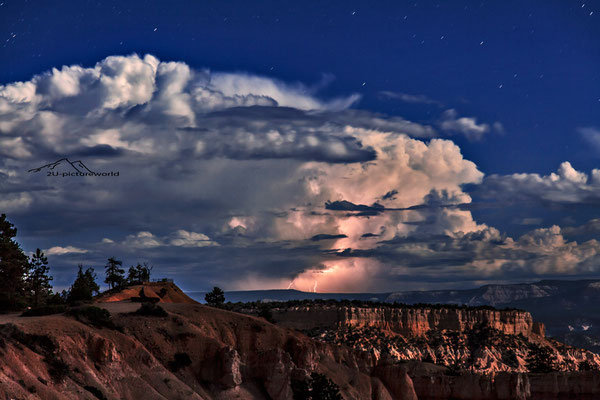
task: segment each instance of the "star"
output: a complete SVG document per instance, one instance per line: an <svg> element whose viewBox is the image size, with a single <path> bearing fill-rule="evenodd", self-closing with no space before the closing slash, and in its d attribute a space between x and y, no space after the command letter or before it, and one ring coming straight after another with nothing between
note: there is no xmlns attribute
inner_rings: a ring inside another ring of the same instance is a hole
<svg viewBox="0 0 600 400"><path fill-rule="evenodd" d="M356 15L356 11L352 11L351 15L354 15L352 16Z"/></svg>
<svg viewBox="0 0 600 400"><path fill-rule="evenodd" d="M153 31L156 32L157 30L156 26Z"/></svg>
<svg viewBox="0 0 600 400"><path fill-rule="evenodd" d="M593 11L588 14L591 16L592 16L594 12Z"/></svg>
<svg viewBox="0 0 600 400"><path fill-rule="evenodd" d="M363 81L362 86L365 86L366 84L366 82L364 82Z"/></svg>
<svg viewBox="0 0 600 400"><path fill-rule="evenodd" d="M498 88L500 89L503 88L503 84L500 84Z"/></svg>
<svg viewBox="0 0 600 400"><path fill-rule="evenodd" d="M484 44L484 41L481 41L480 44L480 46Z"/></svg>

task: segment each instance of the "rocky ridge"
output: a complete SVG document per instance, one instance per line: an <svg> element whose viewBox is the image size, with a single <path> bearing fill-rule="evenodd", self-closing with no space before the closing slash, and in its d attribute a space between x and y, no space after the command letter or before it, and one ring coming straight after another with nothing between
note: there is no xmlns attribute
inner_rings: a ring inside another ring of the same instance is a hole
<svg viewBox="0 0 600 400"><path fill-rule="evenodd" d="M497 310L486 308L475 308L443 306L393 306L375 305L362 307L330 304L296 305L287 307L274 304L270 310L273 320L279 325L300 330L311 337L329 343L350 346L373 355L378 360L388 358L396 362L415 360L431 362L457 370L461 369L479 373L557 371L600 370L600 356L585 350L567 346L552 339L545 338L543 324L534 322L530 313L518 310Z"/></svg>
<svg viewBox="0 0 600 400"><path fill-rule="evenodd" d="M166 313L140 315L135 313L141 304L128 301L97 303L112 314L110 323L60 314L28 318L11 315L0 317L0 392L8 398L23 399L231 399L260 399L293 400L292 382L305 379L313 372L322 373L337 384L344 399L403 400L452 399L594 399L600 395L600 374L595 371L560 372L539 374L512 372L481 373L419 361L399 361L388 355L371 351L326 340L316 340L288 327L275 325L264 319L196 304L160 303ZM356 334L369 336L368 329L398 335L371 322L367 325L342 326L338 329L366 330ZM441 324L437 328L412 337L421 341L444 331ZM513 337L525 337L523 333L518 335L506 334L492 328L499 321L491 318L486 329ZM546 340L531 327L530 339ZM518 329L528 329L528 322Z"/></svg>

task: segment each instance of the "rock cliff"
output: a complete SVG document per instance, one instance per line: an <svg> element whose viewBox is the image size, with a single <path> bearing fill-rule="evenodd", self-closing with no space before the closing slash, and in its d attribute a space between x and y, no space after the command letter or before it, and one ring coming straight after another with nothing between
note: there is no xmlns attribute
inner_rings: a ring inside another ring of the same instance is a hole
<svg viewBox="0 0 600 400"><path fill-rule="evenodd" d="M140 304L128 302L101 303L112 315L112 324L60 315L26 318L13 315L0 317L0 392L5 398L26 399L208 399L260 399L293 400L292 382L306 379L313 371L323 374L337 384L344 399L403 400L446 399L538 399L597 398L600 393L600 379L597 372L582 372L535 374L503 372L483 374L417 361L400 362L387 354L364 351L359 348L310 338L295 330L271 324L263 319L195 304L160 304L168 312L163 316L139 315L133 313ZM351 329L384 331L377 326L362 326ZM441 332L434 330L415 338L423 340Z"/></svg>
<svg viewBox="0 0 600 400"><path fill-rule="evenodd" d="M409 307L404 308L392 307L358 307L329 305L323 306L301 306L271 309L273 318L280 325L296 329L333 328L344 327L363 328L368 327L384 329L403 335L412 336L421 336L430 331L440 331L447 330L463 332L479 327L485 327L494 329L506 334L516 335L520 334L527 337L533 335L544 336L543 324L534 322L529 312L514 310L510 311L468 308L443 308Z"/></svg>
<svg viewBox="0 0 600 400"><path fill-rule="evenodd" d="M328 343L343 344L369 353L379 360L389 358L395 361L407 361L414 360L427 361L458 370L463 369L479 373L557 371L576 371L589 368L600 369L600 356L585 350L574 348L544 337L544 325L534 321L528 312L516 310L498 310L486 308L449 307L439 306L393 306L373 305L355 306L316 303L299 305L282 303L273 305L270 311L273 319L279 325L300 330L314 338Z"/></svg>

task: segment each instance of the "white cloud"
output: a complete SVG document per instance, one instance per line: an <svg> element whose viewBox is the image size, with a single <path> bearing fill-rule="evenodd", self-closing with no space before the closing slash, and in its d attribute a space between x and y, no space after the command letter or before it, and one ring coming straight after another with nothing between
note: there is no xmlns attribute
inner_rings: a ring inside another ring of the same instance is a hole
<svg viewBox="0 0 600 400"><path fill-rule="evenodd" d="M189 247L197 247L218 246L218 243L213 241L206 235L201 233L191 232L184 230L178 230L171 235L169 242L172 246Z"/></svg>
<svg viewBox="0 0 600 400"><path fill-rule="evenodd" d="M448 131L458 132L464 134L467 138L477 140L482 138L484 134L490 131L490 126L484 123L478 124L476 118L472 117L459 117L455 109L449 109L443 113L440 125L441 129Z"/></svg>
<svg viewBox="0 0 600 400"><path fill-rule="evenodd" d="M566 161L561 163L556 173L543 176L535 173L520 173L509 175L491 175L486 178L479 191L485 196L501 201L516 201L520 199L524 199L560 203L588 203L600 200L600 169L593 169L590 175L574 169L570 162Z"/></svg>
<svg viewBox="0 0 600 400"><path fill-rule="evenodd" d="M552 227L514 240L475 220L466 205L472 201L462 186L482 183L483 174L474 163L464 158L459 147L450 140L438 139L434 127L390 116L349 109L358 96L322 100L314 88L241 73L224 73L193 69L184 63L159 61L154 56L110 57L89 68L69 66L36 76L28 82L0 86L0 139L11 145L11 159L0 158L0 171L12 171L11 180L21 179L18 185L4 186L0 209L28 211L35 206L48 212L40 230L60 229L74 233L92 226L101 238L109 232L123 240L102 239L102 243L136 256L140 249L161 249L152 253L179 257L185 265L185 253L200 251L213 257L213 265L232 265L228 272L243 282L251 279L282 283L296 276L295 287L311 291L316 283L320 290L359 288L364 284L393 284L395 277L412 274L416 258L449 266L443 275L470 269L490 274L512 268L528 271L556 271L574 261L575 271L584 270L594 257L595 243L569 243ZM600 185L600 170L587 175L565 162L554 175L521 174L487 177L483 185L491 196L527 196L555 201L587 201ZM120 170L119 179L51 179L22 171L38 166L46 154L67 154L82 159L95 170ZM460 118L454 110L447 111L439 127L476 138L502 126L479 123L475 118ZM365 212L325 209L326 202L348 202L365 208ZM280 263L285 259L293 249L302 249L303 262ZM310 241L314 235L338 235L330 240ZM343 257L344 250L368 252L356 257ZM187 270L206 278L195 263ZM531 266L526 256L533 254L532 259L546 261ZM194 231L178 228L189 225L192 214ZM427 99L407 97L403 100L423 101Z"/></svg>
<svg viewBox="0 0 600 400"><path fill-rule="evenodd" d="M54 246L44 251L45 254L50 255L55 255L76 254L81 254L88 253L88 250L83 249L72 246L61 247L59 246Z"/></svg>
<svg viewBox="0 0 600 400"><path fill-rule="evenodd" d="M149 248L161 246L162 244L160 240L150 232L146 231L141 231L136 234L128 235L123 242L124 246L135 248Z"/></svg>
<svg viewBox="0 0 600 400"><path fill-rule="evenodd" d="M31 195L28 193L9 193L1 195L3 196L0 199L0 209L4 212L23 212L31 206L33 200Z"/></svg>
<svg viewBox="0 0 600 400"><path fill-rule="evenodd" d="M192 232L184 230L177 230L168 236L162 237L158 237L147 231L142 231L132 235L128 235L122 243L123 246L134 248L152 248L162 246L191 247L197 247L218 246L218 244L210 239L207 235L200 233Z"/></svg>
<svg viewBox="0 0 600 400"><path fill-rule="evenodd" d="M399 92L387 91L381 91L380 95L387 98L400 100L407 103L426 104L432 104L442 106L441 102L432 99L425 95L421 94L412 94Z"/></svg>
<svg viewBox="0 0 600 400"><path fill-rule="evenodd" d="M325 102L317 100L313 95L312 91L302 84L290 85L284 83L270 78L237 73L216 73L212 75L208 88L216 91L230 98L234 98L238 97L245 98L249 96L273 99L277 105L285 107L291 107L302 110L342 110L349 107L360 99L360 95L354 94L346 98L340 98Z"/></svg>

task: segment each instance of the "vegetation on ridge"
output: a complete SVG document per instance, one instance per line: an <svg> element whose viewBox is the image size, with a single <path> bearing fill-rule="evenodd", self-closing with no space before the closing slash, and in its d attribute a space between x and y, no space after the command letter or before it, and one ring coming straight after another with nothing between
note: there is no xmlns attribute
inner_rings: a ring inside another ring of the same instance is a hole
<svg viewBox="0 0 600 400"><path fill-rule="evenodd" d="M295 300L264 302L258 301L250 302L224 303L223 308L233 311L246 313L256 311L267 312L263 310L284 309L299 307L326 306L368 308L392 308L415 309L430 309L437 310L442 309L459 310L476 311L480 310L495 311L515 311L524 312L524 310L513 308L498 308L488 305L472 306L453 304L434 304L424 303L408 304L395 302L391 303L360 300L311 299L305 299L301 300Z"/></svg>

